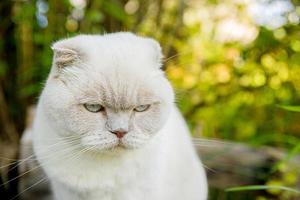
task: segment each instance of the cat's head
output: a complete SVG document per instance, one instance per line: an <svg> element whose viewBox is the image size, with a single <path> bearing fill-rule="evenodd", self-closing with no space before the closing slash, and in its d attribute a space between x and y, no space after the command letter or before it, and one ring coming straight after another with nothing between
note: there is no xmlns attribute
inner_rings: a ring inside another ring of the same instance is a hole
<svg viewBox="0 0 300 200"><path fill-rule="evenodd" d="M158 43L152 39L137 36L130 33L115 33L101 36L97 35L82 35L56 42L52 47L54 52L53 65L41 98L41 105L50 123L62 136L78 137L82 146L96 150L109 150L118 147L131 149L143 147L155 136L167 121L174 99L174 94L172 88L161 70L161 60L162 56L161 49Z"/></svg>

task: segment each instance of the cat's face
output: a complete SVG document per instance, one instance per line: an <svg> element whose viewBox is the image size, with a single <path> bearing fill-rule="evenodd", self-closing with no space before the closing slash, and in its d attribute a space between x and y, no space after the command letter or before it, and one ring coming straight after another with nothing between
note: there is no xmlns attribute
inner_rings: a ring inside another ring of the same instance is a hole
<svg viewBox="0 0 300 200"><path fill-rule="evenodd" d="M131 149L143 147L155 136L167 121L172 105L174 96L172 88L160 69L161 52L158 44L152 40L139 37L126 33L119 33L105 36L80 36L58 42L53 46L55 53L53 67L41 99L42 105L50 123L64 137L75 136L79 138L81 146L94 150L110 150L118 147Z"/></svg>

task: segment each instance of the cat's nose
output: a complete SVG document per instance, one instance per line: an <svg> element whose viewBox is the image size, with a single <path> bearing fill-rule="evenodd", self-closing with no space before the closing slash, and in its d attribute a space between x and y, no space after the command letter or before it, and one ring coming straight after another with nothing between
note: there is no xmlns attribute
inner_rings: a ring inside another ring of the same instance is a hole
<svg viewBox="0 0 300 200"><path fill-rule="evenodd" d="M127 132L125 131L109 131L114 134L120 139L124 137Z"/></svg>

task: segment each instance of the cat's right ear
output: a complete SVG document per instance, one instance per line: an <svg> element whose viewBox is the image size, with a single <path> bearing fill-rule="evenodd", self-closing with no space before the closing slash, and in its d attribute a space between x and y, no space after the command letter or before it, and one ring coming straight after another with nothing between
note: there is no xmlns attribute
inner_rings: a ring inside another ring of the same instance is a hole
<svg viewBox="0 0 300 200"><path fill-rule="evenodd" d="M55 65L59 68L62 68L72 64L78 61L79 61L80 57L79 52L74 49L66 46L61 45L60 41L56 43L54 43L51 48L52 49L54 53L54 57L53 61Z"/></svg>

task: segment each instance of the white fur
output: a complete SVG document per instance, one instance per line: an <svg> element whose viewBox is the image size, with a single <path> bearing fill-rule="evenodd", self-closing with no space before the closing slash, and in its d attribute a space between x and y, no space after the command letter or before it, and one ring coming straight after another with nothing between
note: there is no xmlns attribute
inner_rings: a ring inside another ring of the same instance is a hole
<svg viewBox="0 0 300 200"><path fill-rule="evenodd" d="M128 33L117 33L100 36L83 35L57 42L53 45L54 55L53 65L45 87L39 101L33 129L35 154L46 173L50 179L56 200L195 200L203 200L207 198L207 186L205 172L193 148L186 125L173 102L174 96L172 88L160 69L160 60L162 56L159 44L152 39L144 38ZM105 112L91 113L84 109L84 103L102 104L105 108ZM116 130L122 129L128 132L121 140L109 131ZM146 104L151 104L149 110L142 112L135 112L134 107Z"/></svg>

